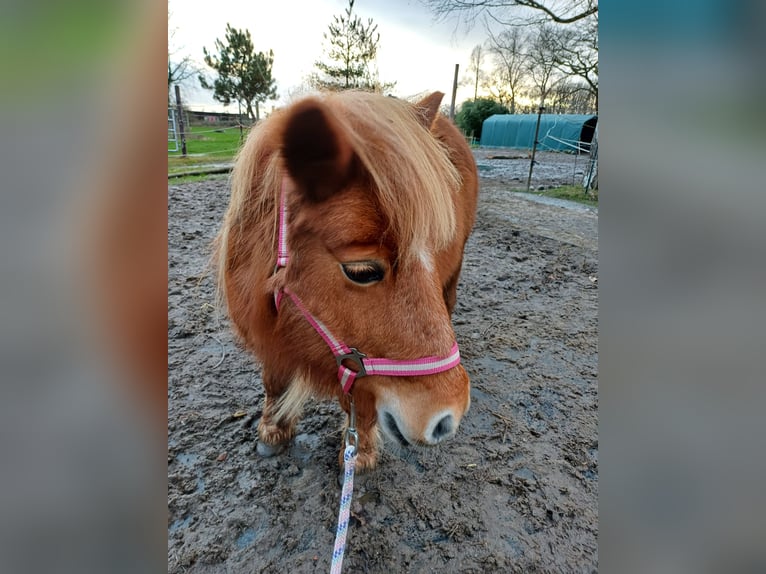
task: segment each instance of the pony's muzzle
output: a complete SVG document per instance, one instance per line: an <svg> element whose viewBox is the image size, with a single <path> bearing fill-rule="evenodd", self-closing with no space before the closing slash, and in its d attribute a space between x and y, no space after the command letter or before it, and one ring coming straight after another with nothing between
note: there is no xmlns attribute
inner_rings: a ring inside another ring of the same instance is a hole
<svg viewBox="0 0 766 574"><path fill-rule="evenodd" d="M376 398L376 403L379 427L383 434L394 443L402 446L413 445L432 446L442 443L456 435L460 423L470 406L470 382L463 366L459 365L442 375L433 375L408 379L404 385L398 380L386 387L380 388Z"/></svg>
<svg viewBox="0 0 766 574"><path fill-rule="evenodd" d="M401 446L407 446L411 444L417 444L433 446L453 436L456 432L458 424L452 413L443 411L431 417L426 424L422 434L414 436L400 418L393 413L384 409L381 413L380 420L385 434L391 438Z"/></svg>

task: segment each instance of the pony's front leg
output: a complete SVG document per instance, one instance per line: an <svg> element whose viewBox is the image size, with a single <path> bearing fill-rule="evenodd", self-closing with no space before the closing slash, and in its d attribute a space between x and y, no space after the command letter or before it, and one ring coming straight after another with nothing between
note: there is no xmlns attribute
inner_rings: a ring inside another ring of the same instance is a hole
<svg viewBox="0 0 766 574"><path fill-rule="evenodd" d="M356 470L360 472L374 468L377 464L378 458L378 449L379 437L374 397L368 393L354 392L354 399L356 414L356 428L358 435ZM347 396L343 396L340 401L341 406L348 416L344 425L343 440L339 455L339 463L342 470L344 465L344 453L346 446L345 439L350 420L350 401Z"/></svg>
<svg viewBox="0 0 766 574"><path fill-rule="evenodd" d="M258 425L258 440L256 448L258 454L265 457L273 456L283 451L287 444L294 437L296 424L300 414L302 404L291 404L290 397L294 396L291 387L300 383L290 378L276 375L264 366L263 373L263 378L265 397L262 415Z"/></svg>

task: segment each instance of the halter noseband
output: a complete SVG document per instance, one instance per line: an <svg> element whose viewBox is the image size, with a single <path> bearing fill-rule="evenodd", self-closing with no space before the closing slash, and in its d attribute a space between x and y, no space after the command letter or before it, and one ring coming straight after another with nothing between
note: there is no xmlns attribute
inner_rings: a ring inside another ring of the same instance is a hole
<svg viewBox="0 0 766 574"><path fill-rule="evenodd" d="M307 310L299 298L292 291L285 287L275 292L275 303L278 311L283 295L287 295L299 309L309 323L317 332L329 347L335 357L338 368L338 378L344 393L348 395L355 380L368 375L399 376L418 376L435 374L452 369L460 363L460 355L457 342L453 343L450 354L444 357L434 356L411 360L396 360L381 358L370 358L356 348L350 347L335 337L323 323ZM289 253L287 245L287 208L286 203L287 179L283 178L281 190L278 237L278 250L274 273L288 265ZM343 364L344 360L354 362L358 370L354 371Z"/></svg>

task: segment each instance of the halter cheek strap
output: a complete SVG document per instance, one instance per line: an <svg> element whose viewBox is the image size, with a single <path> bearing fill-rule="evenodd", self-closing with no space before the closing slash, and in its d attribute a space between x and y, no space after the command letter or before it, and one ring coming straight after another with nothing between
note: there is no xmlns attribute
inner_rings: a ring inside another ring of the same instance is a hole
<svg viewBox="0 0 766 574"><path fill-rule="evenodd" d="M286 204L287 188L287 179L283 178L280 196L279 224L278 233L278 250L275 271L279 269L287 266L289 259L289 254L287 246L287 208Z"/></svg>
<svg viewBox="0 0 766 574"><path fill-rule="evenodd" d="M275 304L278 311L284 295L288 296L298 308L306 319L322 338L335 356L338 369L337 375L344 393L348 394L355 380L368 375L395 376L419 376L435 374L452 369L460 363L460 355L457 342L453 343L449 355L442 357L431 356L412 360L396 360L381 358L370 358L355 348L350 347L335 337L327 327L308 310L297 296L286 287L275 292ZM280 202L277 257L274 273L288 265L289 253L287 243L287 210L286 201L287 181L284 177L282 184ZM344 361L354 362L358 370L353 370L344 365Z"/></svg>
<svg viewBox="0 0 766 574"><path fill-rule="evenodd" d="M382 358L370 358L353 347L349 347L334 336L331 332L322 322L309 312L297 296L290 290L284 288L284 292L292 300L307 320L322 338L335 356L338 367L338 378L344 393L348 393L355 380L364 376L372 375L393 376L418 376L436 374L451 369L460 363L460 355L457 342L453 343L449 356L443 357L432 356L411 360L394 360ZM342 363L347 360L356 363L357 371L352 370Z"/></svg>

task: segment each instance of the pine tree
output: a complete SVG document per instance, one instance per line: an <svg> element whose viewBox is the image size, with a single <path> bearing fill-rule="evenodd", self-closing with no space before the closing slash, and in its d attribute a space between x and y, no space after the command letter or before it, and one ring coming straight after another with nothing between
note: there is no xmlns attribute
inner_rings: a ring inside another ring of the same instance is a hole
<svg viewBox="0 0 766 574"><path fill-rule="evenodd" d="M255 53L251 35L248 30L237 30L227 23L225 42L216 39L215 47L219 54L213 55L203 48L205 63L216 71L218 76L212 83L203 75L199 74L199 80L203 88L214 90L213 98L226 106L235 101L245 108L247 116L252 119L259 120L259 103L277 97L275 81L272 75L272 69L274 57L273 51ZM255 112L252 110L255 103Z"/></svg>
<svg viewBox="0 0 766 574"><path fill-rule="evenodd" d="M324 36L326 44L325 51L329 62L317 61L314 66L322 73L314 78L317 87L334 90L359 89L382 91L377 72L373 67L377 52L380 36L372 19L368 19L366 26L358 15L353 14L354 0L350 0L344 14L334 16L333 20Z"/></svg>

